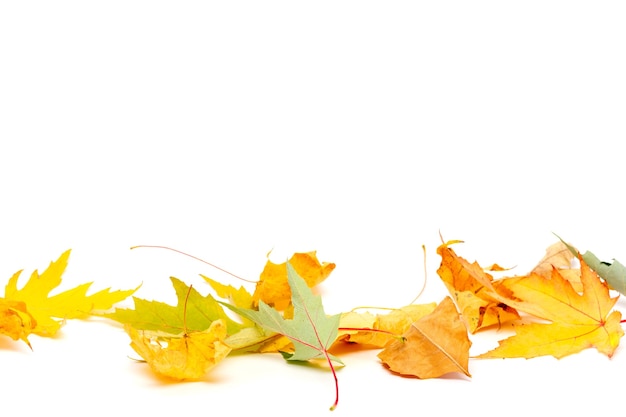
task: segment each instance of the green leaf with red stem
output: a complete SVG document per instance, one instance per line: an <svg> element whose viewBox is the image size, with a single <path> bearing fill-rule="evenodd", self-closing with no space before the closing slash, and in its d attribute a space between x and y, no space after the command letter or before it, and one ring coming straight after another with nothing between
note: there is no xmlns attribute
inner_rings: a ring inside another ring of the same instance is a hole
<svg viewBox="0 0 626 417"><path fill-rule="evenodd" d="M288 281L292 294L291 298L294 309L293 319L285 319L282 314L265 303L261 301L258 310L244 309L225 303L221 303L243 317L253 321L258 325L270 331L281 334L293 342L295 349L294 353L283 355L288 361L307 361L315 359L321 359L328 363L334 377L336 397L331 410L338 405L338 382L333 362L343 365L341 360L327 351L337 337L340 318L339 314L331 316L325 314L320 295L314 295L306 283L289 263L287 263Z"/></svg>

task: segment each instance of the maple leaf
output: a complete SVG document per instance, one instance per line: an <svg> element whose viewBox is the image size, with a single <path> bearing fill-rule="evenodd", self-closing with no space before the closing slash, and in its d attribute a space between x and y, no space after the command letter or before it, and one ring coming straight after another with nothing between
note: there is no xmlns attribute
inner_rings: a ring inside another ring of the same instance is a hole
<svg viewBox="0 0 626 417"><path fill-rule="evenodd" d="M262 272L259 280L254 291L253 298L254 307L258 307L260 300L280 311L284 310L289 306L291 299L291 288L288 281L287 267L287 263L291 264L300 277L307 283L308 287L313 287L326 279L335 268L335 263L320 263L314 251L302 253L295 253L287 262L279 264L274 263L268 260Z"/></svg>
<svg viewBox="0 0 626 417"><path fill-rule="evenodd" d="M588 251L581 255L585 262L602 278L606 281L611 288L625 295L626 295L626 267L614 258L612 262L599 261L601 260L592 253Z"/></svg>
<svg viewBox="0 0 626 417"><path fill-rule="evenodd" d="M243 287L236 288L230 285L226 285L221 283L201 274L201 276L213 289L220 298L228 300L230 304L234 305L238 307L252 309L254 303L252 295Z"/></svg>
<svg viewBox="0 0 626 417"><path fill-rule="evenodd" d="M526 276L502 279L502 286L511 291L506 301L515 308L552 323L533 323L516 327L516 335L499 342L498 347L478 357L485 358L519 357L530 358L538 356L549 355L559 358L578 352L586 348L595 347L598 351L611 357L624 333L620 324L621 316L620 311L611 311L618 297L610 298L608 285L600 280L598 275L580 258L582 293L578 293L569 281L562 277L558 269L553 268L551 277L547 278L536 274Z"/></svg>
<svg viewBox="0 0 626 417"><path fill-rule="evenodd" d="M392 342L377 355L390 370L399 374L414 376L422 379L435 378L451 372L460 372L466 375L471 376L468 370L469 350L471 343L468 337L467 329L450 297L445 297L433 312L423 317L412 324L404 335L404 340Z"/></svg>
<svg viewBox="0 0 626 417"><path fill-rule="evenodd" d="M9 280L5 288L4 300L14 303L12 307L4 312L15 322L17 316L24 324L22 331L14 334L19 334L19 339L23 340L28 343L27 336L31 333L43 336L53 336L58 331L65 320L70 319L85 318L99 311L109 310L114 304L122 301L135 292L138 289L118 291L102 290L89 296L87 293L92 283L86 283L69 290L50 296L51 291L57 288L61 283L63 273L67 267L70 249L61 255L56 261L51 262L45 271L40 274L35 270L24 286L19 290L17 283L22 271L15 273ZM24 308L17 308L15 302L23 304Z"/></svg>
<svg viewBox="0 0 626 417"><path fill-rule="evenodd" d="M291 301L293 308L293 319L286 319L279 311L260 300L258 310L243 309L226 303L222 303L241 316L253 321L269 331L283 335L291 341L295 348L294 352L285 354L285 359L289 361L306 361L318 359L326 361L331 369L335 380L336 398L331 410L335 408L338 402L338 384L333 362L344 364L341 360L328 352L328 348L337 338L340 315L327 316L324 311L320 295L314 295L304 279L300 277L293 266L287 261L287 277L291 295Z"/></svg>
<svg viewBox="0 0 626 417"><path fill-rule="evenodd" d="M518 312L502 301L502 299L498 293L499 289L499 283L494 281L492 276L484 271L477 262L471 263L456 254L449 246L454 243L460 243L460 241L450 241L439 246L437 252L442 258L440 267L437 271L449 292L456 302L469 328L469 332L474 333L483 328L519 319Z"/></svg>
<svg viewBox="0 0 626 417"><path fill-rule="evenodd" d="M173 334L179 334L186 330L200 332L208 329L214 321L221 319L227 325L227 334L233 334L241 330L243 326L230 318L224 311L221 305L210 294L203 296L191 286L174 277L169 277L177 295L177 306L172 306L164 302L146 300L133 296L134 309L122 308L116 308L114 312L101 315L105 317L129 325L138 330L147 330L158 331Z"/></svg>

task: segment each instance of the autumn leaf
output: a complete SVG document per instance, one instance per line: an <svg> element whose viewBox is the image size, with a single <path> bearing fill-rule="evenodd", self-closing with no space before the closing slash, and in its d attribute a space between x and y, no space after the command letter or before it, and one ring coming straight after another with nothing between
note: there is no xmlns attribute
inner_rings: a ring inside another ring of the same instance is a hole
<svg viewBox="0 0 626 417"><path fill-rule="evenodd" d="M567 245L560 241L551 245L547 248L544 256L530 272L533 273L544 276L550 276L554 267L561 270L572 268L572 262L575 258L577 254L570 251Z"/></svg>
<svg viewBox="0 0 626 417"><path fill-rule="evenodd" d="M562 240L551 245L547 248L544 256L530 272L536 274L549 278L551 277L553 268L558 269L562 277L570 281L577 292L582 292L582 285L580 281L580 268L573 266L573 262L577 255L577 253L570 250L567 244L565 244Z"/></svg>
<svg viewBox="0 0 626 417"><path fill-rule="evenodd" d="M274 332L268 331L260 327L256 326L254 322L242 316L242 328L235 333L229 335L225 341L234 351L250 353L266 353L293 352L293 345L291 341L282 335ZM205 276L201 275L221 299L227 300L230 304L240 308L249 309L253 309L253 304L252 295L243 287L236 288L230 285L226 285Z"/></svg>
<svg viewBox="0 0 626 417"><path fill-rule="evenodd" d="M290 287L291 301L294 308L292 319L287 319L278 311L260 299L258 310L243 309L226 303L223 304L241 316L253 321L267 330L283 335L291 341L295 348L294 352L283 355L289 361L299 361L322 360L326 361L333 373L336 390L336 399L331 409L335 408L338 402L338 385L333 362L343 364L341 360L328 352L329 347L337 338L340 315L327 316L323 308L320 295L314 295L304 279L300 277L293 266L288 262L286 266L288 283Z"/></svg>
<svg viewBox="0 0 626 417"><path fill-rule="evenodd" d="M349 312L341 315L339 330L338 340L341 341L366 345L377 348L383 348L389 343L397 339L408 330L411 324L433 311L437 306L436 302L426 304L414 304L395 309L386 314L382 314L374 315L368 312L364 313Z"/></svg>
<svg viewBox="0 0 626 417"><path fill-rule="evenodd" d="M254 291L253 298L254 307L258 307L260 300L280 311L285 310L289 305L291 301L291 291L288 280L287 267L287 263L291 264L294 269L303 280L307 283L308 287L314 287L326 279L335 268L335 263L320 263L314 251L302 253L295 253L287 262L279 264L274 263L268 260L262 272L259 280Z"/></svg>
<svg viewBox="0 0 626 417"><path fill-rule="evenodd" d="M471 377L468 369L470 342L467 329L450 297L445 297L433 312L423 317L412 324L404 335L404 340L392 342L383 350L378 355L382 362L392 371L399 374L413 376L423 379L434 378L453 372L460 372Z"/></svg>
<svg viewBox="0 0 626 417"><path fill-rule="evenodd" d="M124 308L118 308L113 312L101 316L129 325L138 330L150 330L173 334L179 334L185 330L200 332L207 330L214 321L222 319L227 328L227 334L233 334L241 330L244 326L230 318L212 295L203 296L197 291L177 278L171 277L170 279L175 290L177 298L177 306L172 306L162 302L142 299L137 297L133 297L134 309Z"/></svg>
<svg viewBox="0 0 626 417"><path fill-rule="evenodd" d="M112 291L106 289L93 294L87 295L92 283L86 283L69 290L53 295L49 294L61 284L63 274L67 266L70 250L61 255L56 261L52 262L43 273L33 272L24 286L18 289L18 281L21 271L14 274L9 280L5 288L4 307L0 307L4 312L3 319L9 321L0 323L0 328L14 326L18 321L23 324L22 330L13 328L11 338L19 334L18 338L28 343L27 338L30 333L42 336L53 336L58 331L65 320L85 318L100 311L108 310L115 304L122 301L137 290ZM2 332L8 334L7 330Z"/></svg>
<svg viewBox="0 0 626 417"><path fill-rule="evenodd" d="M460 241L450 241L439 246L437 252L442 258L440 267L437 272L446 286L450 294L454 299L468 325L469 330L472 334L483 328L519 319L518 313L508 305L502 302L498 292L499 283L494 281L492 276L484 271L477 262L471 263L456 254L449 246L454 243L460 243Z"/></svg>
<svg viewBox="0 0 626 417"><path fill-rule="evenodd" d="M230 285L226 285L221 283L201 274L201 276L213 289L220 298L227 300L231 304L241 308L245 308L252 309L254 303L252 295L243 287L236 288Z"/></svg>
<svg viewBox="0 0 626 417"><path fill-rule="evenodd" d="M614 258L612 262L604 262L599 260L593 253L586 251L582 256L585 262L603 279L607 282L611 289L613 289L626 296L626 267Z"/></svg>
<svg viewBox="0 0 626 417"><path fill-rule="evenodd" d="M228 317L221 306L211 295L203 296L191 286L176 278L170 278L177 295L177 305L173 306L157 301L148 301L133 296L135 309L118 308L112 313L103 316L124 324L124 328L131 339L131 346L148 364L156 374L177 380L192 380L201 378L213 367L227 356L232 348L224 342L229 332L234 333L241 330L241 325Z"/></svg>
<svg viewBox="0 0 626 417"><path fill-rule="evenodd" d="M0 333L10 337L14 340L22 340L32 349L27 335L31 334L36 326L36 321L27 310L24 302L0 299Z"/></svg>
<svg viewBox="0 0 626 417"><path fill-rule="evenodd" d="M227 331L227 326L223 320L219 319L212 322L207 330L199 332L191 332L185 331L179 335L165 335L158 332L147 330L138 330L127 323L124 327L131 339L131 346L148 364L155 373L176 380L193 380L202 378L207 372L220 362L230 353L231 349L224 341Z"/></svg>
<svg viewBox="0 0 626 417"><path fill-rule="evenodd" d="M493 350L478 356L484 358L523 357L530 358L538 356L549 355L559 358L575 353L590 347L595 347L598 351L611 357L624 333L620 324L621 316L620 311L611 311L618 298L610 298L608 285L600 280L597 274L588 267L584 260L580 259L581 273L582 293L577 292L569 281L562 277L558 269L553 268L551 279L534 274L528 276L503 279L501 285L511 292L506 302L517 309L551 323L532 323L516 327L516 335L499 342L499 346Z"/></svg>

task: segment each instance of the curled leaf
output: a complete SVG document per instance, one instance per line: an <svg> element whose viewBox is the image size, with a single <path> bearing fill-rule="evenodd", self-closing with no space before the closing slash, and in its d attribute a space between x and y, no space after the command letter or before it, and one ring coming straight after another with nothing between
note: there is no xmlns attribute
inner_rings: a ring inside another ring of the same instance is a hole
<svg viewBox="0 0 626 417"><path fill-rule="evenodd" d="M501 301L499 283L494 281L492 276L484 271L477 262L471 263L459 256L448 246L452 243L458 243L454 241L443 244L438 247L437 252L442 258L440 267L437 272L446 286L450 294L456 302L463 317L466 321L470 332L474 333L480 329L495 325L500 325L506 322L519 319L517 311Z"/></svg>
<svg viewBox="0 0 626 417"><path fill-rule="evenodd" d="M28 335L32 333L36 326L36 321L26 309L26 305L24 302L0 299L0 333L8 336L15 340L22 340L31 348L28 338Z"/></svg>
<svg viewBox="0 0 626 417"><path fill-rule="evenodd" d="M148 330L138 330L128 324L124 326L131 339L131 346L149 365L154 372L160 375L177 380L189 380L200 379L212 368L225 358L230 353L231 348L223 342L227 333L227 327L223 320L217 320L212 322L206 331L185 333L176 336Z"/></svg>

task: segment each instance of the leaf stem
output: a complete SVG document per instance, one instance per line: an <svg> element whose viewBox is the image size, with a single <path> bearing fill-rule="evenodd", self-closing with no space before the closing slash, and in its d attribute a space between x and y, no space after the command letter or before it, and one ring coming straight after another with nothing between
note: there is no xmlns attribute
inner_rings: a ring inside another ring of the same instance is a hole
<svg viewBox="0 0 626 417"><path fill-rule="evenodd" d="M338 380L335 369L332 363L332 361L326 349L324 349L324 353L325 355L333 376L335 383L335 390L336 396L335 400L333 404L330 408L330 411L333 411L337 407L339 399L339 389Z"/></svg>
<svg viewBox="0 0 626 417"><path fill-rule="evenodd" d="M388 334L388 335L396 337L401 337L389 331L381 329L366 328L350 327L339 327L338 330L341 331L361 331L374 332Z"/></svg>
<svg viewBox="0 0 626 417"><path fill-rule="evenodd" d="M424 275L424 279L422 287L417 295L409 304L414 304L421 296L425 290L427 281L427 277L426 248L424 244L422 244L423 256Z"/></svg>
<svg viewBox="0 0 626 417"><path fill-rule="evenodd" d="M184 252L170 247L157 245L137 245L132 247L129 249L144 248L153 248L170 250L194 259L206 264L231 276L240 280L251 283L257 283L257 281L249 280L232 273L220 267L202 259L193 255Z"/></svg>
<svg viewBox="0 0 626 417"><path fill-rule="evenodd" d="M187 336L187 309L188 301L190 294L192 290L192 285L190 285L187 292L184 303L183 316L183 334Z"/></svg>

